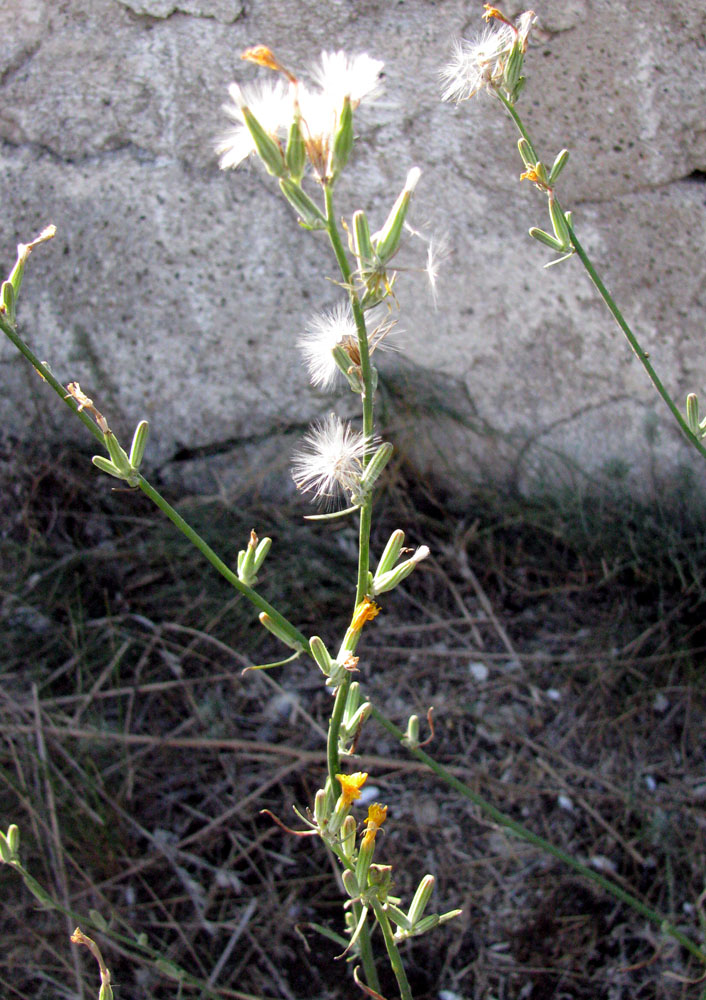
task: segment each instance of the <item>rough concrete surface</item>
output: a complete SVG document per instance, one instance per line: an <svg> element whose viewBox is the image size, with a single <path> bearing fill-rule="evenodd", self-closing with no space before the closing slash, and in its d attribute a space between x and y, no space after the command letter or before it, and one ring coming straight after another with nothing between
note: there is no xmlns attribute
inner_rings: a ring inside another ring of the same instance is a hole
<svg viewBox="0 0 706 1000"><path fill-rule="evenodd" d="M412 164L422 167L411 223L447 233L451 252L443 270L436 312L418 273L401 273L398 285L402 355L386 355L384 376L397 388L391 421L409 445L408 413L417 412L434 428L438 410L457 409L467 423L413 438L421 461L435 465L440 434L448 444L443 461L486 476L513 477L527 489L562 470L581 469L590 475L621 466L643 485L658 460L672 469L691 459L660 400L575 259L545 270L550 253L527 237L529 225L547 226L544 198L519 177L514 127L485 94L456 108L439 101L438 71L449 56L452 40L480 28L481 0L0 0L4 34L0 58L0 260L9 272L18 240L27 241L51 220L59 229L57 238L32 256L21 298L20 325L29 342L63 382L76 378L125 437L142 416L153 426L146 466L209 488L246 454L259 470L277 455L276 434L294 438L308 421L331 410L352 411L352 393L332 398L310 388L294 344L312 312L337 301L332 259L321 235L301 231L272 181L257 164L222 174L212 148L227 124L221 110L229 83L266 73L238 60L245 46L265 41L292 67L308 66L323 48L367 52L386 61L385 95L357 118L359 142L338 194L342 215L365 206L375 226L385 214ZM547 160L564 145L572 151L558 194L665 382L681 403L689 390L706 393L703 329L706 312L706 4L685 0L535 0L541 27L531 39L521 110ZM0 423L13 436L79 432L9 344L1 344ZM413 243L399 255L400 266L416 262Z"/></svg>

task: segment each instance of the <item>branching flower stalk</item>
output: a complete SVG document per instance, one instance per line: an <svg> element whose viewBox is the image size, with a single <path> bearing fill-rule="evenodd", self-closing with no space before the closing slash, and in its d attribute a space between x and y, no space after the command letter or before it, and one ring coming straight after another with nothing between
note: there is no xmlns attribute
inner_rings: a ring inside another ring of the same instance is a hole
<svg viewBox="0 0 706 1000"><path fill-rule="evenodd" d="M223 168L235 167L253 154L274 178L305 229L326 231L349 301L310 325L317 333L302 342L313 382L328 386L338 371L361 400L362 431L332 416L312 429L295 461L293 473L296 484L327 504L343 497L350 506L319 517L359 514L358 569L350 623L334 657L319 636L307 637L256 591L255 584L271 543L253 532L233 571L140 473L147 439L147 422L138 423L129 452L123 450L103 415L76 382L64 387L26 345L16 329L16 303L27 258L33 247L54 235L51 229L18 250L18 262L0 291L0 328L109 453L93 459L100 470L142 491L258 611L261 624L298 656L309 655L335 694L327 738L327 778L302 820L307 828L298 835L321 838L339 861L346 895L347 959L361 958L368 996L380 994L372 948L370 920L380 930L402 1000L412 1000L398 945L407 938L428 932L461 912L426 914L435 879L425 874L407 910L392 893L391 867L374 861L377 834L387 818L387 805L372 803L361 836L353 811L368 777L366 772L345 773L340 760L354 754L363 724L371 716L444 782L485 811L496 822L566 864L656 924L706 965L706 954L661 915L618 886L502 813L423 751L416 715L411 717L405 733L366 700L356 679L358 645L364 628L380 611L375 599L400 584L428 554L426 546L407 551L402 530L393 532L372 573L370 546L374 487L393 450L375 436L374 403L377 375L370 355L390 326L378 324L371 337L366 316L378 306L393 311L396 273L391 263L403 237L410 200L421 173L413 167L381 228L372 234L365 212L355 212L343 238L335 210L334 187L353 147L353 114L360 103L377 95L382 64L368 57L325 52L309 83L303 82L262 45L246 51L244 58L276 73L275 84L230 87L231 104L225 109L236 124L218 145ZM485 88L500 99L521 132L520 149L528 178L547 195L554 236L534 229L532 235L561 254L578 254L629 340L633 336L575 237L570 216L557 204L553 186L568 156L562 150L549 171L541 162L514 105L523 85L522 63L534 15L530 10L514 24L487 4L485 17L501 24L473 43L461 43L443 74L446 98L462 101ZM13 866L42 903L64 911L20 865L17 849L19 833L14 826L0 837L0 860ZM704 455L696 399L687 403L687 430ZM319 204L302 186L308 169L321 195ZM101 927L107 935L119 941L121 937Z"/></svg>
<svg viewBox="0 0 706 1000"><path fill-rule="evenodd" d="M529 33L536 20L533 10L527 11L513 23L496 8L486 2L484 20L497 24L472 40L458 43L452 59L441 72L444 99L460 103L485 90L498 99L516 126L520 135L518 149L525 167L520 179L529 180L547 196L552 233L534 227L529 230L530 236L562 256L550 262L549 266L576 255L657 391L667 406L683 434L702 457L706 458L706 447L702 442L706 434L706 419L700 415L697 395L691 392L687 398L685 412L681 412L650 361L649 353L645 351L576 235L570 212L564 210L556 197L554 187L569 157L568 149L561 149L550 168L540 159L527 128L515 105L524 87L523 64Z"/></svg>

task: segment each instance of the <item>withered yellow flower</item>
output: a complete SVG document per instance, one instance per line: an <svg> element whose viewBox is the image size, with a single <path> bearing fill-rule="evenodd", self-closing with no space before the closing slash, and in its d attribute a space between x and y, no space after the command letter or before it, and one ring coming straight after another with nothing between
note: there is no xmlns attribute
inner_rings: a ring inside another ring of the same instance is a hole
<svg viewBox="0 0 706 1000"><path fill-rule="evenodd" d="M365 623L375 618L380 611L380 607L367 596L356 606L351 623L351 630L356 631L360 631Z"/></svg>

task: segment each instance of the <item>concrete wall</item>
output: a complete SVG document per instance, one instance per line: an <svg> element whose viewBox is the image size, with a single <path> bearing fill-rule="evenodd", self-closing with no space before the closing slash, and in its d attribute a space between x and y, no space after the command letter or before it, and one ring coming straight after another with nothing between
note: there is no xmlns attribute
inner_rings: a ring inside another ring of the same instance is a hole
<svg viewBox="0 0 706 1000"><path fill-rule="evenodd" d="M440 103L437 76L455 38L481 26L482 3L471 0L0 0L4 37L0 58L0 262L9 271L17 241L29 239L51 220L58 226L58 238L32 255L19 315L28 340L64 382L76 378L124 435L144 416L153 430L146 466L210 487L245 455L262 469L274 452L263 443L332 409L331 397L311 389L293 345L312 311L336 302L331 256L322 237L300 231L271 179L257 165L226 174L219 172L212 146L226 123L221 111L229 81L265 73L238 60L245 46L264 41L294 67L308 66L324 47L367 52L386 61L386 95L359 118L357 150L339 191L342 213L363 206L379 222L412 164L423 168L410 221L447 232L452 250L442 275L436 312L421 279L411 272L399 278L401 343L412 366L393 355L385 363L399 432L416 406L447 443L446 460L485 475L515 476L528 488L545 474L576 466L591 474L622 463L642 485L657 458L672 467L690 459L656 394L575 260L544 271L549 252L526 237L529 225L546 226L545 200L527 182L520 184L514 131L498 104L484 94L457 109ZM689 390L706 391L703 330L706 313L706 71L706 5L688 0L535 0L541 27L533 36L526 64L528 85L520 106L546 159L566 145L572 154L559 186L560 197L671 391L682 401ZM0 422L12 434L60 433L65 413L14 352L2 344ZM440 429L434 414L451 405L473 426ZM355 398L342 389L335 406L349 412ZM421 439L429 464L437 462L435 444Z"/></svg>

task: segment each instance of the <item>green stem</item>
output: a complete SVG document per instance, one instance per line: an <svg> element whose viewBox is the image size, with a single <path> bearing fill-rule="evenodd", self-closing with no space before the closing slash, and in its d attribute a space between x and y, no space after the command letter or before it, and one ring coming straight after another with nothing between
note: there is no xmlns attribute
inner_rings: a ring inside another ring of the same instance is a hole
<svg viewBox="0 0 706 1000"><path fill-rule="evenodd" d="M198 989L200 995L219 1000L224 996L221 991L211 988L209 984L192 975L170 959L165 959L159 951L109 927L95 923L89 915L83 914L65 906L49 894L24 868L20 863L14 862L9 866L15 869L22 878L29 891L39 899L43 906L53 909L68 917L77 925L87 926L108 939L124 955L133 962L151 965L160 974ZM238 991L234 991L228 995L241 1000L259 1000L255 996Z"/></svg>
<svg viewBox="0 0 706 1000"><path fill-rule="evenodd" d="M692 430L660 379L650 361L648 353L643 350L638 340L578 239L573 228L567 220L567 224L573 248L606 306L619 326L655 388L669 409L687 440L706 458L706 448ZM535 161L539 159L526 128L514 106L500 91L496 90L496 95L514 122L521 135L527 142ZM556 198L555 205L566 217Z"/></svg>
<svg viewBox="0 0 706 1000"><path fill-rule="evenodd" d="M303 652L310 653L309 642L299 630L254 590L242 582L205 541L181 516L142 475L137 485L167 517L204 556L225 579L254 605L266 614L290 636L293 646L299 646Z"/></svg>
<svg viewBox="0 0 706 1000"><path fill-rule="evenodd" d="M363 433L367 440L372 441L374 433L374 396L372 371L366 324L363 311L353 284L353 273L336 222L332 186L327 183L324 188L327 228L330 241L344 284L348 291L357 331L363 389L362 395ZM340 730L351 680L349 673L338 689L329 725L327 739L327 766L332 789L336 797L340 793L340 785L335 776L340 772L340 757L339 750ZM372 495L368 495L360 509L358 564L355 607L359 605L368 592L370 552L370 535L372 519ZM360 951L367 985L378 993L380 987L370 940L370 930L366 919L359 938ZM360 904L356 904L354 911L360 919ZM365 464L370 459L366 455Z"/></svg>
<svg viewBox="0 0 706 1000"><path fill-rule="evenodd" d="M268 615L291 639L293 646L300 646L303 652L310 652L308 639L255 591L240 580L197 533L174 509L142 475L137 485L208 560L227 581L253 604ZM81 420L101 445L104 446L104 435L90 415L82 410L79 411L76 403L67 393L67 389L57 380L44 363L40 361L6 320L0 315L0 327L13 344L57 394Z"/></svg>
<svg viewBox="0 0 706 1000"><path fill-rule="evenodd" d="M613 316L648 375L654 386L670 410L689 442L706 458L706 449L692 431L658 376L650 361L647 353L641 347L634 333L597 272L577 237L572 226L567 223L572 244L580 260L605 304Z"/></svg>
<svg viewBox="0 0 706 1000"><path fill-rule="evenodd" d="M331 185L325 185L325 195L327 228L331 244L345 285L348 290L352 310L357 331L361 373L363 385L362 400L363 422L363 434L368 441L372 441L374 434L374 395L372 369L366 324L363 310L352 282L353 274L336 223ZM370 535L372 519L372 495L368 495L360 510L359 553L356 595L356 605L362 601L368 590ZM366 456L365 465L369 460L370 456Z"/></svg>
<svg viewBox="0 0 706 1000"><path fill-rule="evenodd" d="M495 90L494 92L505 108L515 123L521 135L527 142L532 156L536 162L539 158L529 135L521 119L515 109L514 104L507 99L499 90Z"/></svg>
<svg viewBox="0 0 706 1000"><path fill-rule="evenodd" d="M360 932L358 943L366 981L367 985L373 990L378 993L380 992L380 985L371 944L371 934L367 919L366 919ZM362 913L362 906L359 902L353 904L353 910L356 922L356 926L359 921Z"/></svg>
<svg viewBox="0 0 706 1000"><path fill-rule="evenodd" d="M21 354L27 359L37 372L50 386L64 402L79 418L100 444L104 445L104 436L90 415L82 410L78 410L78 405L68 393L66 387L56 379L45 363L41 362L7 321L0 314L0 328Z"/></svg>
<svg viewBox="0 0 706 1000"><path fill-rule="evenodd" d="M662 915L622 888L576 860L573 856L528 829L499 810L468 786L458 779L421 749L407 746L408 751L427 766L444 782L479 808L494 821L519 837L560 861L640 914L678 942L702 963L706 965L706 953L675 927ZM406 746L405 733L373 706L371 715L389 733Z"/></svg>
<svg viewBox="0 0 706 1000"><path fill-rule="evenodd" d="M400 1000L413 1000L411 991L398 948L394 940L393 932L384 906L378 899L374 898L371 905L382 931L391 967L396 977L400 993Z"/></svg>

